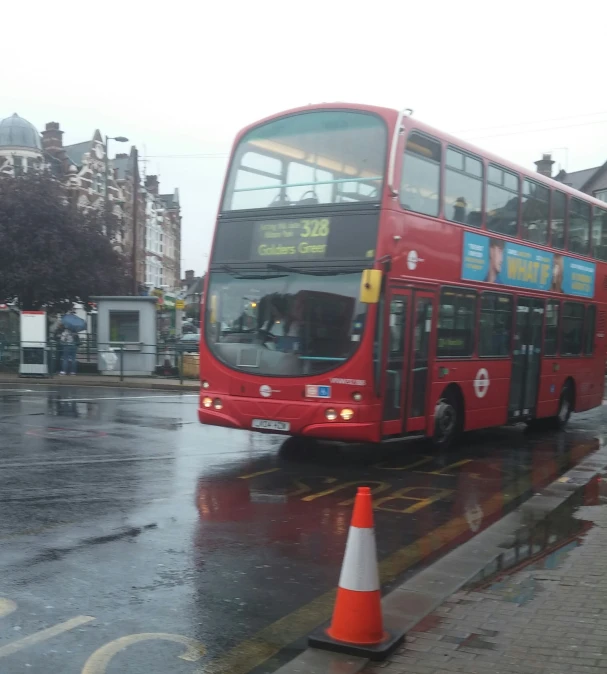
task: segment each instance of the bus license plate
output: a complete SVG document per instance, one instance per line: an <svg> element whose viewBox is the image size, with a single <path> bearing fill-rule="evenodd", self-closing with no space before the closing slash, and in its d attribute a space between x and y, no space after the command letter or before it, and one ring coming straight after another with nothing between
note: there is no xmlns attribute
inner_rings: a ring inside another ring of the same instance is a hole
<svg viewBox="0 0 607 674"><path fill-rule="evenodd" d="M290 423L281 421L270 420L260 419L252 419L252 428L267 430L272 430L285 432L290 430Z"/></svg>

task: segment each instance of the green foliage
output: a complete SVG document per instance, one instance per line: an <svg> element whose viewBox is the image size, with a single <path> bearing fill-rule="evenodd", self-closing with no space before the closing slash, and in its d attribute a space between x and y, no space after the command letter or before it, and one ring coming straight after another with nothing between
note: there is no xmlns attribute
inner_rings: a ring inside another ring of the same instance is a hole
<svg viewBox="0 0 607 674"><path fill-rule="evenodd" d="M61 311L74 302L88 302L90 295L127 294L131 285L127 261L123 255L115 250L112 241L118 224L114 216L93 210L82 211L69 201L64 187L49 175L40 173L28 173L19 177L0 176L0 301L17 301L22 309L43 309Z"/></svg>

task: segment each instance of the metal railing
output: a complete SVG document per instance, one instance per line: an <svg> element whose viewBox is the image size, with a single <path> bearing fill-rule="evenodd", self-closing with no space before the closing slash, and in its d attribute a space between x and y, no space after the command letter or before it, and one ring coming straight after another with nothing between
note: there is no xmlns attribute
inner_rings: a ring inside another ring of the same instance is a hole
<svg viewBox="0 0 607 674"><path fill-rule="evenodd" d="M0 340L0 374L19 374L21 362L45 365L49 377L57 376L66 371L95 376L113 375L119 377L121 381L129 377L151 377L168 379L195 380L199 378L199 358L196 344L183 344L176 342L153 344L121 342L98 343L95 339L85 339L74 345L64 345L59 341L52 339L46 342L18 343Z"/></svg>

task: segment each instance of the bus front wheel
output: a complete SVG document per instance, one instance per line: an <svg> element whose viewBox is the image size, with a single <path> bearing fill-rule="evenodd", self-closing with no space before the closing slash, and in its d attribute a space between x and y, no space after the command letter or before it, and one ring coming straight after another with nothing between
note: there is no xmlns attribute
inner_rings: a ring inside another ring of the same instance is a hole
<svg viewBox="0 0 607 674"><path fill-rule="evenodd" d="M432 443L437 449L445 450L451 447L457 438L462 425L462 416L460 403L453 391L446 391L437 402L435 409L435 418L434 433L432 437Z"/></svg>

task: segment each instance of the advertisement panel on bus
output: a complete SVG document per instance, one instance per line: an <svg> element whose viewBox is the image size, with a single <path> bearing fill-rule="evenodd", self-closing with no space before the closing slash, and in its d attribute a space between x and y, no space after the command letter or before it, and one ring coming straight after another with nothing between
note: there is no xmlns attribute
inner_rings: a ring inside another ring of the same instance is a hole
<svg viewBox="0 0 607 674"><path fill-rule="evenodd" d="M542 250L492 237L465 231L464 236L461 275L464 280L487 282L535 290L551 291L588 298L594 297L596 265L594 263Z"/></svg>

